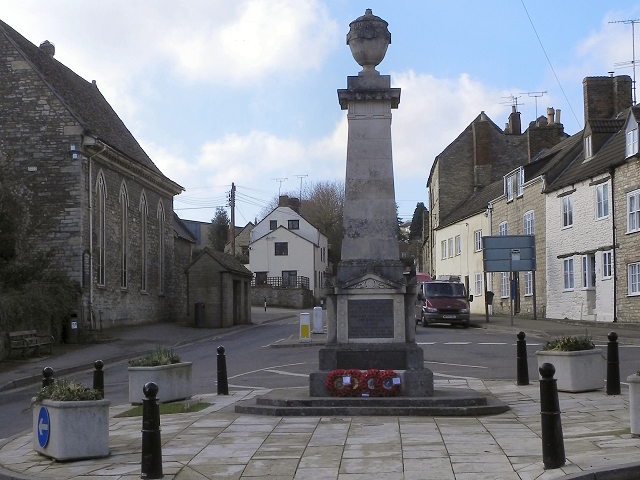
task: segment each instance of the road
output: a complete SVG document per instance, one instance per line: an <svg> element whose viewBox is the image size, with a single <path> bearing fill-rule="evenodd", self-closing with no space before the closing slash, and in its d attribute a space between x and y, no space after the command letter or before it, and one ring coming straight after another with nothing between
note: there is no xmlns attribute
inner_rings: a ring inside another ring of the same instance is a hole
<svg viewBox="0 0 640 480"><path fill-rule="evenodd" d="M225 348L230 390L242 388L308 389L308 374L318 369L318 346L273 348L284 340L298 334L298 319L287 319L226 333L222 332L219 336L175 348L183 360L193 362L194 394L215 393L217 374L217 348L222 344ZM433 371L435 379L462 377L511 380L515 381L516 361L516 336L512 333L475 328L463 329L458 327L436 326L425 328L418 326L415 340L424 350L425 366ZM22 413L39 387L34 385L0 393L0 439L31 429L31 412ZM104 366L106 398L116 405L128 402L127 361ZM637 343L620 344L620 377L623 381L637 370L640 347ZM537 379L537 363L534 354L548 339L531 335L527 339L529 379ZM92 385L92 370L65 377L88 385ZM596 342L603 347L606 353L606 345Z"/></svg>

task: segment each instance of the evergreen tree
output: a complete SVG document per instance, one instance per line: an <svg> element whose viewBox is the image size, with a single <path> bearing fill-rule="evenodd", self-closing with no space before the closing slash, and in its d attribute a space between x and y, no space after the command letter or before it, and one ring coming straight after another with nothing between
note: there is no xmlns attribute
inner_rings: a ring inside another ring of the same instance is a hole
<svg viewBox="0 0 640 480"><path fill-rule="evenodd" d="M228 240L228 236L230 221L225 209L222 207L217 207L216 210L215 215L211 222L212 223L209 235L209 240L214 250L223 252L226 244Z"/></svg>
<svg viewBox="0 0 640 480"><path fill-rule="evenodd" d="M413 215L410 230L409 236L409 240L420 239L422 234L423 226L423 212L428 211L423 202L418 202Z"/></svg>

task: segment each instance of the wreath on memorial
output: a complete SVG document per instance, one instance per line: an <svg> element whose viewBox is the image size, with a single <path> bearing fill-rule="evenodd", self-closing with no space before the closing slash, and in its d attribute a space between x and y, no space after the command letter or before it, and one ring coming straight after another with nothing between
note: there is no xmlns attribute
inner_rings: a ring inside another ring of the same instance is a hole
<svg viewBox="0 0 640 480"><path fill-rule="evenodd" d="M378 376L381 386L381 396L387 397L394 396L398 394L400 390L401 383L399 375L393 370L386 370L382 371L379 371Z"/></svg>
<svg viewBox="0 0 640 480"><path fill-rule="evenodd" d="M349 396L351 388L351 384L345 384L344 379L347 375L347 371L343 369L337 369L330 372L325 382L325 385L330 395L342 397Z"/></svg>
<svg viewBox="0 0 640 480"><path fill-rule="evenodd" d="M352 396L388 397L398 395L401 388L401 380L399 375L393 370L386 370L370 369L365 372L355 369L337 369L330 372L326 380L325 385L329 394L333 396L343 397Z"/></svg>

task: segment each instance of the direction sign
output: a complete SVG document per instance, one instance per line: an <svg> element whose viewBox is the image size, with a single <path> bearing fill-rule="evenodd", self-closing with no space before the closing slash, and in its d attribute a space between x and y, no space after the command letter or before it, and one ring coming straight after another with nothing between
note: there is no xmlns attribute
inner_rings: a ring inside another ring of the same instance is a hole
<svg viewBox="0 0 640 480"><path fill-rule="evenodd" d="M39 412L37 423L37 432L38 442L41 448L45 448L48 443L50 434L50 419L48 411L46 407L42 406Z"/></svg>
<svg viewBox="0 0 640 480"><path fill-rule="evenodd" d="M483 245L483 261L484 271L489 272L530 271L536 270L536 262L535 239L534 235L509 235L505 236L488 236L482 237Z"/></svg>

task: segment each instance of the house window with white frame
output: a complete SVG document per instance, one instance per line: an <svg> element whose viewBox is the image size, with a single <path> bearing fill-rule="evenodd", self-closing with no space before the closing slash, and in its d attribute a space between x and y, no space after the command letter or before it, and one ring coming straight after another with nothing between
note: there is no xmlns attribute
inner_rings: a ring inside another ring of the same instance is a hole
<svg viewBox="0 0 640 480"><path fill-rule="evenodd" d="M563 260L563 272L564 286L564 290L574 290L574 262L573 258L568 258Z"/></svg>
<svg viewBox="0 0 640 480"><path fill-rule="evenodd" d="M630 121L628 128L630 128L626 133L626 157L629 157L638 153L638 125L634 122Z"/></svg>
<svg viewBox="0 0 640 480"><path fill-rule="evenodd" d="M603 268L602 275L603 279L612 277L612 268L613 264L612 255L613 251L611 250L602 252L602 270Z"/></svg>
<svg viewBox="0 0 640 480"><path fill-rule="evenodd" d="M534 219L534 211L532 210L525 213L523 217L523 235L534 235L535 228Z"/></svg>
<svg viewBox="0 0 640 480"><path fill-rule="evenodd" d="M525 271L524 274L524 296L532 296L533 294L533 272L531 271Z"/></svg>
<svg viewBox="0 0 640 480"><path fill-rule="evenodd" d="M447 258L447 240L443 240L441 243L442 257L443 260Z"/></svg>
<svg viewBox="0 0 640 480"><path fill-rule="evenodd" d="M507 201L512 201L513 199L513 182L514 178L513 175L512 175L505 177L505 192L507 199Z"/></svg>
<svg viewBox="0 0 640 480"><path fill-rule="evenodd" d="M482 295L483 285L483 275L480 271L480 273L475 273L475 296L480 296Z"/></svg>
<svg viewBox="0 0 640 480"><path fill-rule="evenodd" d="M499 234L500 236L504 236L508 235L508 224L505 220L505 222L501 222L499 225Z"/></svg>
<svg viewBox="0 0 640 480"><path fill-rule="evenodd" d="M455 238L455 254L456 256L461 254L461 236L459 235L458 234Z"/></svg>
<svg viewBox="0 0 640 480"><path fill-rule="evenodd" d="M453 257L454 256L453 243L453 238L450 238L448 241L448 255L449 257Z"/></svg>
<svg viewBox="0 0 640 480"><path fill-rule="evenodd" d="M582 287L585 289L591 289L595 288L596 276L595 254L588 254L582 256Z"/></svg>
<svg viewBox="0 0 640 480"><path fill-rule="evenodd" d="M606 182L596 186L596 219L600 219L605 218L609 216L609 186L608 182Z"/></svg>
<svg viewBox="0 0 640 480"><path fill-rule="evenodd" d="M593 155L592 148L592 137L591 135L584 137L584 156L585 160L586 160L590 159Z"/></svg>
<svg viewBox="0 0 640 480"><path fill-rule="evenodd" d="M573 225L573 200L572 195L567 195L562 198L562 227L565 228L569 227Z"/></svg>
<svg viewBox="0 0 640 480"><path fill-rule="evenodd" d="M500 272L501 276L500 291L501 298L508 298L509 296L509 273L507 272Z"/></svg>
<svg viewBox="0 0 640 480"><path fill-rule="evenodd" d="M633 296L640 295L640 262L628 264L628 295Z"/></svg>
<svg viewBox="0 0 640 480"><path fill-rule="evenodd" d="M523 195L524 175L524 169L520 168L517 175L517 196L520 197Z"/></svg>
<svg viewBox="0 0 640 480"><path fill-rule="evenodd" d="M627 194L627 233L635 232L640 230L640 190L636 190Z"/></svg>
<svg viewBox="0 0 640 480"><path fill-rule="evenodd" d="M474 235L475 251L478 252L482 250L482 230L475 230Z"/></svg>
<svg viewBox="0 0 640 480"><path fill-rule="evenodd" d="M275 242L274 245L275 245L275 249L274 254L277 256L288 256L288 242Z"/></svg>

